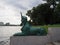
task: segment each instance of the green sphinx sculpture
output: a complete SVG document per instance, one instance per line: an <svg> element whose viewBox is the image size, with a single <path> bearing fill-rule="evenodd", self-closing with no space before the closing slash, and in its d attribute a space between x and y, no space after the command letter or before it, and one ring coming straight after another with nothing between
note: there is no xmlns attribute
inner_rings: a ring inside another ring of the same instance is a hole
<svg viewBox="0 0 60 45"><path fill-rule="evenodd" d="M27 17L23 16L22 17L22 12L21 15L21 23L22 21L21 26L22 26L21 31L23 32L14 34L14 36L36 36L47 35L47 30L46 32L45 28L42 28L34 27L28 23L30 22L27 21Z"/></svg>

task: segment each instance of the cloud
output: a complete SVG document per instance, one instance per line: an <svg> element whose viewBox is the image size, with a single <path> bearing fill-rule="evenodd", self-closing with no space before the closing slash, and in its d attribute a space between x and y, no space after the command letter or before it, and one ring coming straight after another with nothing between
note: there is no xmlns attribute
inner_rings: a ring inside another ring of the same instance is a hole
<svg viewBox="0 0 60 45"><path fill-rule="evenodd" d="M20 17L19 16L20 16L19 11L15 7L6 4L4 2L1 1L0 3L0 23L1 21L6 23L6 22L14 23L14 24L19 24L20 22L19 21L20 20ZM18 21L19 23L17 23ZM16 15L19 15L19 16ZM19 20L18 20L19 19Z"/></svg>
<svg viewBox="0 0 60 45"><path fill-rule="evenodd" d="M25 15L27 11L28 10L35 6L38 6L36 5L40 4L44 2L41 0L0 0L0 21L2 21L6 23L7 22L13 23L16 24L20 24L21 23L20 19L21 21L20 12L20 10L23 14L24 15Z"/></svg>
<svg viewBox="0 0 60 45"><path fill-rule="evenodd" d="M16 7L17 8L24 10L31 9L33 7L39 5L37 4L45 3L41 0L4 0L2 1L7 2L5 3Z"/></svg>

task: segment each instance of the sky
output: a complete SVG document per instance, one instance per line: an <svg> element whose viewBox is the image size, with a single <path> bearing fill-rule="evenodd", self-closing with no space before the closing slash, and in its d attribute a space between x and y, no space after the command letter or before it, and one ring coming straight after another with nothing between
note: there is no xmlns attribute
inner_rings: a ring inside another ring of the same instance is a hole
<svg viewBox="0 0 60 45"><path fill-rule="evenodd" d="M0 0L0 22L8 23L6 22L8 22L12 24L20 24L21 22L21 17L20 13L21 11L23 15L24 15L25 17L27 10L33 9L31 8L34 7L38 5L39 4L43 3L43 1L41 0Z"/></svg>

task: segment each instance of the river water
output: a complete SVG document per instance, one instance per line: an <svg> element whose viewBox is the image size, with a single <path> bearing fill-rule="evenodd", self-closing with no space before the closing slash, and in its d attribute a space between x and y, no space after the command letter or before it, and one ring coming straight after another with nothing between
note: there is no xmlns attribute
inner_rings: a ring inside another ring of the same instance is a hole
<svg viewBox="0 0 60 45"><path fill-rule="evenodd" d="M21 30L21 27L19 26L0 26L0 41L3 41L9 39L12 35L16 33L21 32L20 28Z"/></svg>

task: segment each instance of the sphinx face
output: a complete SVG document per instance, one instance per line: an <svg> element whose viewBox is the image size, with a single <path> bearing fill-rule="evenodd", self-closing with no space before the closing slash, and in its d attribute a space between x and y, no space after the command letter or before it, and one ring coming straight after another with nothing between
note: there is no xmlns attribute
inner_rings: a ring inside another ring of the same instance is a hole
<svg viewBox="0 0 60 45"><path fill-rule="evenodd" d="M23 16L22 17L21 23L22 21L21 25L24 25L27 21L27 17Z"/></svg>

